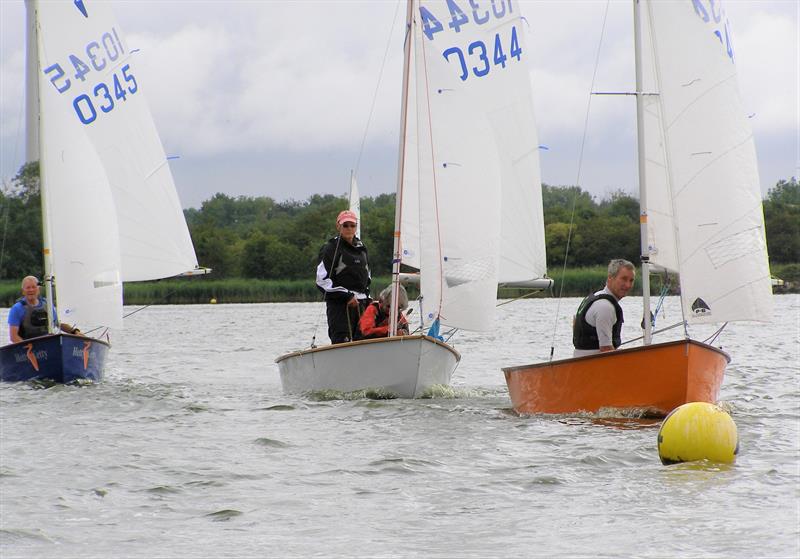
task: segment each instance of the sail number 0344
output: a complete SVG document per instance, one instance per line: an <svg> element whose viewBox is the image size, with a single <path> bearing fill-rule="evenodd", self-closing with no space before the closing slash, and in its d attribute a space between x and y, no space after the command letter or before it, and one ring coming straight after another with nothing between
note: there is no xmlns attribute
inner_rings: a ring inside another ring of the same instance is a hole
<svg viewBox="0 0 800 559"><path fill-rule="evenodd" d="M120 58L125 52L116 29L112 28L110 32L103 33L99 41L92 41L86 45L84 59L74 54L69 54L69 75L60 63L53 64L43 69L44 74L48 77L51 83L60 94L67 92L72 86L71 78L77 81L84 82L92 71L100 72ZM135 94L138 90L138 85L128 63L108 75L108 83L101 81L97 83L90 90L92 94L82 93L73 98L72 105L80 121L87 126L95 121L98 115L98 109L103 113L109 113L114 109L118 101L125 101L128 95Z"/></svg>
<svg viewBox="0 0 800 559"><path fill-rule="evenodd" d="M492 65L505 68L510 58L521 59L522 50L519 41L516 26L512 26L509 35L502 35L498 32L488 44L480 40L473 41L464 49L458 46L452 46L443 50L442 54L449 63L456 62L460 65L460 79L465 82L471 73L477 77L483 77L490 72ZM465 0L470 7L465 10L454 0L446 0L450 19L441 21L426 7L420 5L420 14L422 22L422 31L428 40L434 40L436 34L445 30L445 25L456 33L461 33L461 28L472 23L482 26L493 18L501 19L513 13L513 5L511 0Z"/></svg>

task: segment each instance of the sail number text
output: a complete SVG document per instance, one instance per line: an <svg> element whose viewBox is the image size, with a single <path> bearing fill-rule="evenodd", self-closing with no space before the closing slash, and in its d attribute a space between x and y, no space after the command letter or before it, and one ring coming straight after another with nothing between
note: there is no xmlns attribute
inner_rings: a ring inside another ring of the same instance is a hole
<svg viewBox="0 0 800 559"><path fill-rule="evenodd" d="M69 63L63 66L57 62L43 69L44 74L48 77L52 85L61 95L73 88L73 79L77 88L77 82L85 82L92 72L100 72L121 58L125 51L116 29L112 28L109 32L103 33L99 40L89 42L84 49L86 56L72 54L68 56ZM128 63L111 73L106 73L108 83L100 81L89 87L88 92L79 94L73 99L72 104L77 116L82 123L88 125L95 121L98 115L98 109L103 113L110 113L119 101L125 101L129 94L135 94L138 90L138 85Z"/></svg>
<svg viewBox="0 0 800 559"><path fill-rule="evenodd" d="M444 49L441 54L450 64L457 64L460 71L459 77L463 82L471 76L482 77L490 73L493 66L503 68L514 59L521 60L522 49L520 44L516 25L512 25L509 32L502 30L494 35L490 41L476 40L463 47L454 45ZM463 27L473 24L482 25L493 19L500 19L513 14L512 0L459 0L462 6L455 0L446 0L450 19L442 18L441 20L426 7L420 5L420 13L423 34L431 41L435 40L437 33L444 31L446 35L451 35L447 28L455 33L460 33Z"/></svg>
<svg viewBox="0 0 800 559"><path fill-rule="evenodd" d="M731 38L730 24L725 12L721 9L720 5L713 0L693 0L692 4L696 15L702 19L704 23L708 24L713 26L713 32L725 49L727 56L734 62L734 51Z"/></svg>

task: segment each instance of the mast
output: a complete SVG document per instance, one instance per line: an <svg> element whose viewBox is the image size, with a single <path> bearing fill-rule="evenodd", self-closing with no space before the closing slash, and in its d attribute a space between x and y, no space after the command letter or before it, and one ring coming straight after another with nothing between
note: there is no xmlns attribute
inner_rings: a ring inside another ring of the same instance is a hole
<svg viewBox="0 0 800 559"><path fill-rule="evenodd" d="M644 101L642 69L641 5L641 0L634 0L634 44L635 66L635 84L637 127L637 151L640 209L641 269L643 301L644 345L650 345L652 336L652 326L650 316L649 249L647 215L646 162L644 127Z"/></svg>
<svg viewBox="0 0 800 559"><path fill-rule="evenodd" d="M52 264L51 243L49 231L49 214L47 200L44 167L41 142L42 135L41 96L39 85L40 61L39 57L40 47L38 12L38 0L26 0L27 33L26 46L26 157L28 162L39 160L40 194L42 217L43 261L44 265L45 298L47 299L48 332L52 333L57 330L55 315L55 301L52 272Z"/></svg>
<svg viewBox="0 0 800 559"><path fill-rule="evenodd" d="M39 160L39 151L38 108L39 102L38 79L38 55L37 32L36 3L32 0L25 1L26 9L26 81L25 85L26 97L26 163Z"/></svg>
<svg viewBox="0 0 800 559"><path fill-rule="evenodd" d="M404 59L402 93L400 133L398 161L398 170L396 196L395 223L393 245L392 270L392 290L390 310L390 323L389 336L395 336L397 331L397 315L401 256L400 233L402 213L402 195L404 175L404 166L406 143L406 131L408 112L408 91L411 50L413 38L412 30L413 8L414 0L407 0L407 7L406 30L404 45Z"/></svg>

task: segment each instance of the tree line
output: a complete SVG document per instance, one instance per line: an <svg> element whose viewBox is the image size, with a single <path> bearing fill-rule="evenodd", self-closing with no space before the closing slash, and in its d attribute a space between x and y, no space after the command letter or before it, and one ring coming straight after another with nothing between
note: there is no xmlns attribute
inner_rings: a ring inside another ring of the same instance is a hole
<svg viewBox="0 0 800 559"><path fill-rule="evenodd" d="M269 197L231 196L219 193L196 207L184 211L200 264L214 269L216 278L296 279L313 278L321 245L335 233L334 217L349 204L345 196L315 195L303 201L276 201ZM578 186L543 186L543 201L548 267L552 269L563 266L569 239L568 267L604 266L610 258L623 257L636 263L639 259L639 206L636 198L622 191L615 192L599 201ZM41 214L37 163L25 164L0 194L0 279L18 279L30 274L41 276L43 267L41 255ZM763 200L770 265L800 263L800 185L795 177L779 181ZM394 222L395 194L382 194L375 197L363 197L361 201L362 237L370 252L370 265L374 276L390 275Z"/></svg>

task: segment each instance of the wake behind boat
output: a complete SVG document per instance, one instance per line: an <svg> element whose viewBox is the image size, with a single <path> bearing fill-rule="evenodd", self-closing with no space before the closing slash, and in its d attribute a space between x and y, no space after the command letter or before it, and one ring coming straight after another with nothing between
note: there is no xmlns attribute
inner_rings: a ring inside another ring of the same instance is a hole
<svg viewBox="0 0 800 559"><path fill-rule="evenodd" d="M199 272L195 254L169 167L138 77L135 61L107 2L41 2L27 1L28 29L27 99L28 161L39 161L42 208L47 321L49 334L0 348L0 380L13 381L48 378L60 383L83 379L100 381L110 343L102 338L107 329L122 328L122 282L151 280ZM96 336L74 336L60 331L58 318Z"/></svg>
<svg viewBox="0 0 800 559"><path fill-rule="evenodd" d="M742 320L765 321L771 316L771 291L760 190L752 133L739 96L729 22L719 3L634 0L637 118L644 316L650 316L649 268L652 264L679 275L684 325ZM681 404L694 401L716 403L729 356L715 347L688 339L679 342L651 343L651 322L644 320L644 347L503 369L514 409L520 413L598 412L603 407L648 409L663 416ZM652 82L652 90L644 88L644 78Z"/></svg>
<svg viewBox="0 0 800 559"><path fill-rule="evenodd" d="M539 280L545 275L544 234L538 152L523 26L518 6L509 0L496 0L489 9L462 12L453 1L438 0L408 1L407 10L393 260L393 289L391 309L397 309L401 265L419 271L421 293L415 315L419 321L419 331L430 335L395 336L397 324L391 325L388 337L296 351L276 359L285 392L378 389L404 397L418 397L435 384L449 384L461 355L448 343L437 337L436 330L490 330L497 298L498 284ZM394 322L397 312L388 312Z"/></svg>

